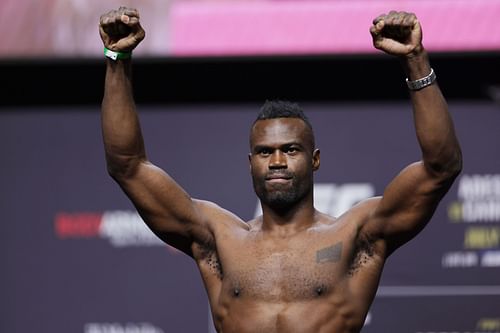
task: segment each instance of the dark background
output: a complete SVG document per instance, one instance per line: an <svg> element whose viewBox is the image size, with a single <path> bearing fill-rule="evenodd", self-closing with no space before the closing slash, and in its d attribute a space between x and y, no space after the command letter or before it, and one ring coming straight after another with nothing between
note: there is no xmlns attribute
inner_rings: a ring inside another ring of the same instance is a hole
<svg viewBox="0 0 500 333"><path fill-rule="evenodd" d="M250 57L207 58L141 58L134 60L135 92L137 102L143 104L153 104L261 101L272 98L285 98L298 101L345 101L406 99L407 93L403 73L396 58L381 54L373 55ZM0 71L2 75L2 105L93 105L101 101L104 75L104 59L57 59L51 58L31 60L5 60L0 62ZM500 52L486 53L465 53L431 54L431 61L447 99L489 99L496 94L500 80Z"/></svg>

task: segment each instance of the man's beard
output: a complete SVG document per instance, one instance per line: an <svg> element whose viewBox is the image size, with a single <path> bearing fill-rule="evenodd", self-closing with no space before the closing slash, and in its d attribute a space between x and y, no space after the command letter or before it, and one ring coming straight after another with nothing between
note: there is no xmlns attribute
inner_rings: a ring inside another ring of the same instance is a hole
<svg viewBox="0 0 500 333"><path fill-rule="evenodd" d="M276 184L266 185L265 177L259 178L252 176L255 193L263 204L272 208L281 210L290 208L303 199L312 188L312 181L308 183L306 179L299 180L292 174L287 172L285 175L291 177L289 181L283 184L278 183ZM284 174L280 170L279 174Z"/></svg>

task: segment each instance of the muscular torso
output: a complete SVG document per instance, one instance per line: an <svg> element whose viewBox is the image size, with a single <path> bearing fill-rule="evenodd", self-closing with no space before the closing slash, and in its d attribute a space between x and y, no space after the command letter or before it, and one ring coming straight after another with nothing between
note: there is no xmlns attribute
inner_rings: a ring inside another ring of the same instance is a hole
<svg viewBox="0 0 500 333"><path fill-rule="evenodd" d="M318 220L306 229L280 236L262 230L262 221L258 219L245 225L225 221L214 228L215 240L213 247L201 248L195 256L208 293L215 325L219 332L284 332L318 333L325 332L359 332L376 290L384 261L383 251L377 242L370 241L360 233L361 225L356 214L346 214L337 220L319 213Z"/></svg>

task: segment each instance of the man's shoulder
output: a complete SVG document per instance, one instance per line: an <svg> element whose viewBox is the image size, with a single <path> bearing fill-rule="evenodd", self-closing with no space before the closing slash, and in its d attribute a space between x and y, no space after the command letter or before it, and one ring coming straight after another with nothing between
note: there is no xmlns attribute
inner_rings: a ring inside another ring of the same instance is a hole
<svg viewBox="0 0 500 333"><path fill-rule="evenodd" d="M374 210L378 205L383 197L379 196L375 196L377 197L371 197L360 201L352 206L346 213L359 214L368 214Z"/></svg>
<svg viewBox="0 0 500 333"><path fill-rule="evenodd" d="M375 211L380 202L381 198L380 195L376 197L371 197L358 202L345 212L336 219L340 222L346 222L352 224L356 224L360 226L367 222L370 217Z"/></svg>
<svg viewBox="0 0 500 333"><path fill-rule="evenodd" d="M194 199L194 201L199 210L202 214L211 228L217 229L226 227L248 229L248 224L244 222L241 218L232 212L224 208L213 202L205 200Z"/></svg>

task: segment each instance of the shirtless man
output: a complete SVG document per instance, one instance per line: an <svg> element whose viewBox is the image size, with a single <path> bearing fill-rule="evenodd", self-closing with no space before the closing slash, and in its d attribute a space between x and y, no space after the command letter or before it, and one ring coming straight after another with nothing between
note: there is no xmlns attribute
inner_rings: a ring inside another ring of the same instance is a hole
<svg viewBox="0 0 500 333"><path fill-rule="evenodd" d="M249 161L255 191L261 202L263 215L247 222L212 203L191 198L174 180L147 159L132 95L130 53L146 35L140 25L138 10L123 8L104 14L100 20L100 33L108 54L107 65L102 113L103 136L109 173L132 201L147 224L161 239L193 258L199 269L206 288L217 332L275 332L286 333L359 332L375 295L384 264L389 255L423 229L461 169L461 153L445 101L432 74L427 55L422 44L422 30L413 13L393 12L376 17L370 30L375 47L400 58L409 81L417 137L422 151L422 160L410 165L391 181L381 196L363 201L338 218L327 216L313 207L313 173L320 167L320 151L315 148L312 128L294 104L278 102L267 103L251 128Z"/></svg>

